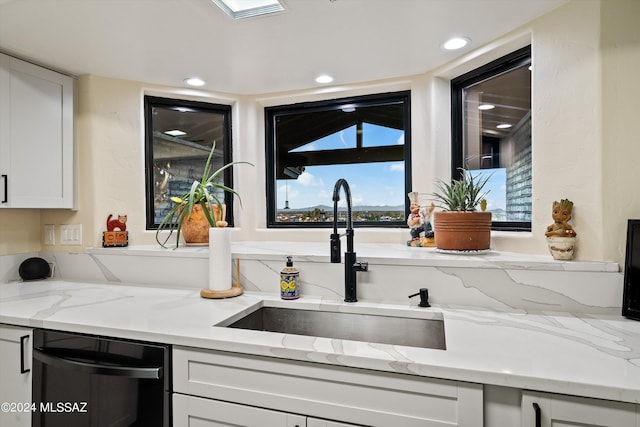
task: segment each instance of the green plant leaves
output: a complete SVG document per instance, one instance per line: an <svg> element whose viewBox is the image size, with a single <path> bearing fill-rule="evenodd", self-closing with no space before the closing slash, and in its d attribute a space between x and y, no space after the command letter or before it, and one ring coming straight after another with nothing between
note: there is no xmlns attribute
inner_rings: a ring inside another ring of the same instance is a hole
<svg viewBox="0 0 640 427"><path fill-rule="evenodd" d="M490 191L483 191L483 189L492 175L477 177L475 180L473 176L467 169L460 168L461 176L460 180L454 180L450 183L439 180L436 184L438 191L431 195L436 199L438 207L448 211L475 211L480 202Z"/></svg>
<svg viewBox="0 0 640 427"><path fill-rule="evenodd" d="M214 208L215 204L221 209L222 203L215 193L216 189L228 192L238 197L241 205L240 196L235 190L222 184L214 182L215 178L226 169L237 164L248 164L252 166L254 164L247 162L231 162L212 172L212 160L216 144L214 141L203 170L203 175L200 181L194 180L188 192L178 198L172 197L172 201L176 203L162 220L156 232L156 240L162 247L166 247L166 244L175 231L176 234L176 249L179 245L179 240L183 223L191 215L194 205L200 205L206 218L211 227L216 227ZM165 239L161 238L161 234L164 230L169 232Z"/></svg>

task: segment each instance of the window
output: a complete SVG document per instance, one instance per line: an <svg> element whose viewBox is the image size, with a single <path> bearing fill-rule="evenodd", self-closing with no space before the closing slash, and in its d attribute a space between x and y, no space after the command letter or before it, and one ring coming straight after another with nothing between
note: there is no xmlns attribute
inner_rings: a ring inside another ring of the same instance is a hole
<svg viewBox="0 0 640 427"><path fill-rule="evenodd" d="M334 184L340 178L346 179L350 186L353 205L353 221L360 226L394 227L405 226L408 209L407 194L410 190L410 92L400 92L274 107L265 109L266 122L268 227L328 227L333 220L333 204L332 197ZM342 193L338 212L343 212L346 207Z"/></svg>
<svg viewBox="0 0 640 427"><path fill-rule="evenodd" d="M145 96L146 164L146 203L147 229L156 229L173 204L170 198L181 195L188 191L193 181L201 178L205 163L214 142L216 148L213 159L213 168L216 169L231 161L231 134L230 130L231 106ZM227 221L233 225L233 205L230 193L222 193L218 196L224 197L227 208ZM220 183L232 188L232 168L228 168L220 179Z"/></svg>
<svg viewBox="0 0 640 427"><path fill-rule="evenodd" d="M493 218L493 229L509 231L531 231L532 195L531 89L531 50L529 46L452 80L452 179L459 179L459 167L469 169L473 175L488 173L492 177L486 188L491 190L486 199Z"/></svg>

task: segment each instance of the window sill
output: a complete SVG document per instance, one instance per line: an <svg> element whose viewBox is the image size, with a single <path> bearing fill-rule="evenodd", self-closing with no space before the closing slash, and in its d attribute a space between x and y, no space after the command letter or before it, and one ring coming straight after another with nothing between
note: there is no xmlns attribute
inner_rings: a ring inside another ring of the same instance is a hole
<svg viewBox="0 0 640 427"><path fill-rule="evenodd" d="M500 251L494 251L477 255L462 255L438 253L435 248L420 248L408 247L401 244L384 244L362 243L356 245L355 249L359 258L372 264L385 265L435 267L475 268L543 271L604 272L619 273L620 269L618 264L614 262L584 261L556 261L549 255L532 255ZM232 243L232 258L270 261L283 260L288 255L294 255L298 261L325 263L329 263L329 247L328 242L241 241ZM156 245L146 245L121 248L87 248L86 253L90 254L185 258L207 258L209 254L209 246L182 246L178 248L162 248Z"/></svg>

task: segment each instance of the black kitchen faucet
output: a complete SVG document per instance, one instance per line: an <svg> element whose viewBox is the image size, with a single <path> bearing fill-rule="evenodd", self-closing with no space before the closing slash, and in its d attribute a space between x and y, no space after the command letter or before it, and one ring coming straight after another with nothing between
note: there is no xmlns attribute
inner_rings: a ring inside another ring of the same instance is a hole
<svg viewBox="0 0 640 427"><path fill-rule="evenodd" d="M356 272L361 271L368 271L368 262L358 262L354 250L354 235L352 215L352 200L349 186L346 180L341 178L335 184L333 194L334 211L333 220L333 232L330 237L331 263L341 263L341 245L340 238L346 234L347 245L347 249L345 253L345 302L357 302ZM347 204L347 217L346 230L344 234L338 234L337 230L338 212L338 201L341 199L339 194L341 187L344 191Z"/></svg>

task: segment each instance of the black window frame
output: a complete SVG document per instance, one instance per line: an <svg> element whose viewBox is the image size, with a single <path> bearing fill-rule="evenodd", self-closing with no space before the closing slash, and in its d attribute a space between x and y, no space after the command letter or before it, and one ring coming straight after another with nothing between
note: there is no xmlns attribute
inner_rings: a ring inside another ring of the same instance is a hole
<svg viewBox="0 0 640 427"><path fill-rule="evenodd" d="M474 84L481 82L532 62L531 45L528 45L460 76L451 80L451 180L460 179L460 168L466 167L464 163L464 104L463 95L464 89ZM492 221L492 230L501 231L508 231L529 232L533 229L531 221Z"/></svg>
<svg viewBox="0 0 640 427"><path fill-rule="evenodd" d="M196 101L145 95L144 100L145 142L145 209L146 217L145 221L147 230L157 230L159 226L155 221L154 200L155 192L153 156L153 107L170 108L187 108L192 111L209 112L223 115L224 126L223 159L224 164L231 163L233 158L232 149L232 109L231 105L209 103ZM224 191L224 202L226 206L226 219L229 227L233 227L234 223L233 206L233 194ZM233 166L223 171L224 185L233 189ZM206 154L203 161L203 167L206 160Z"/></svg>
<svg viewBox="0 0 640 427"><path fill-rule="evenodd" d="M411 90L391 92L300 103L269 107L265 107L265 124L266 192L267 228L330 228L333 224L329 222L277 222L276 191L276 157L275 134L275 118L280 115L297 114L303 112L316 112L342 109L346 104L355 108L372 106L387 103L403 103L403 111L404 141L403 147L404 169L404 184L405 194L412 192L411 159ZM404 197L404 221L354 221L354 225L361 227L398 228L406 227L406 217L409 212L409 199ZM381 147L367 147L366 150L384 150L386 146ZM331 200L327 200L327 205L332 204Z"/></svg>

